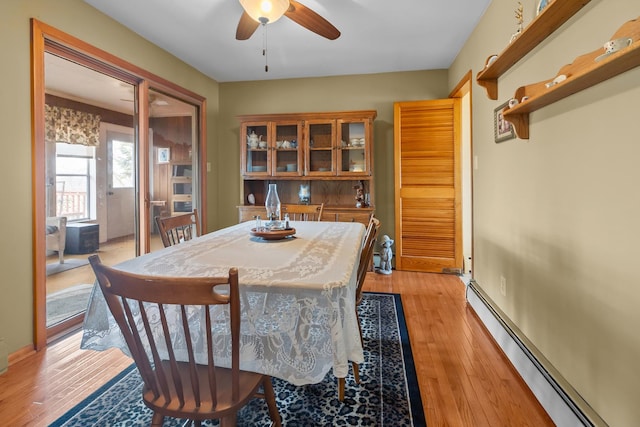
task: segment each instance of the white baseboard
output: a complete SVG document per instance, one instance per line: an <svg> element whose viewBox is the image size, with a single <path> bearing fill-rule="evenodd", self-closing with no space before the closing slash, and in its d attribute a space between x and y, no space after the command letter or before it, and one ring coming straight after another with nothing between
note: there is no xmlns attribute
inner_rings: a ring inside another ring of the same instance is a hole
<svg viewBox="0 0 640 427"><path fill-rule="evenodd" d="M493 308L477 287L477 285L472 281L467 284L466 296L468 302L497 343L556 425L560 427L579 426L594 426L594 425L539 361Z"/></svg>

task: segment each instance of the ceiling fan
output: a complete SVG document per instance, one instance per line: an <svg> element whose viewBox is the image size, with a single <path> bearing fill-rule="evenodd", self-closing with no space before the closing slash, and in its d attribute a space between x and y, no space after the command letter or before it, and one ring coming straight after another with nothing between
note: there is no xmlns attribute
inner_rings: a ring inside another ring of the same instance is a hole
<svg viewBox="0 0 640 427"><path fill-rule="evenodd" d="M237 27L236 36L236 40L245 40L249 39L259 26L274 22L284 15L298 24L317 34L330 40L335 40L342 34L331 23L309 8L294 0L239 0L244 10Z"/></svg>
<svg viewBox="0 0 640 427"><path fill-rule="evenodd" d="M158 106L168 106L169 104L166 100L154 94L149 94L148 97L148 105L149 107ZM133 95L130 99L128 98L120 98L120 101L129 102L134 102Z"/></svg>

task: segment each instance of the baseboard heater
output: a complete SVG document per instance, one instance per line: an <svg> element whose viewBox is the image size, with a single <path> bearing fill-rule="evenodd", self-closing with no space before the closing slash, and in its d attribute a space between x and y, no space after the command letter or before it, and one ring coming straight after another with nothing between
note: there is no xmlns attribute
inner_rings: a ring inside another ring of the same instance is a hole
<svg viewBox="0 0 640 427"><path fill-rule="evenodd" d="M475 281L471 280L467 286L466 295L467 301L474 310L482 322L543 407L557 426L598 426L607 424L592 410L588 409L589 417L576 403L575 399L571 397L518 336L508 320L495 309L489 298L485 296ZM587 403L582 399L583 406L588 407Z"/></svg>

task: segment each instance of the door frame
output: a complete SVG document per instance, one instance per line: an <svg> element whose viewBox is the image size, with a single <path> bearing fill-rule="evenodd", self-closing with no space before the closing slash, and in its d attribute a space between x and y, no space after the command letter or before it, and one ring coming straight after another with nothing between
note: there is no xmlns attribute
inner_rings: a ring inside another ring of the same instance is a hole
<svg viewBox="0 0 640 427"><path fill-rule="evenodd" d="M443 269L443 272L460 273L468 277L473 277L472 263L473 259L473 174L472 111L472 72L470 69L461 79L448 96L448 99L459 99L459 118L454 125L459 136L459 143L456 155L456 166L454 170L455 191L460 211L455 228L461 231L455 234L461 237L456 238L455 245L456 258L460 258L459 264L452 268ZM398 230L400 222L397 193L395 197L396 223L396 239L399 239ZM398 153L394 153L394 157L398 157Z"/></svg>
<svg viewBox="0 0 640 427"><path fill-rule="evenodd" d="M32 227L34 311L34 349L39 350L45 348L49 337L62 331L57 329L46 329L46 295L45 186L45 132L44 119L45 87L44 58L45 52L49 52L87 67L134 85L137 117L136 130L138 154L149 152L149 111L148 102L150 86L197 107L199 123L197 140L199 179L200 184L199 189L202 229L206 229L206 99L199 95L138 67L126 61L42 22L32 17L31 22L32 141ZM150 199L148 190L149 160L148 155L138 156L139 181L136 202L138 217L137 229L140 236L137 253L145 253L150 251L149 222Z"/></svg>
<svg viewBox="0 0 640 427"><path fill-rule="evenodd" d="M474 243L473 220L473 169L474 171L473 137L472 126L473 122L472 105L472 83L473 75L470 69L462 78L450 93L449 98L461 98L461 118L460 122L461 128L460 156L461 160L460 171L459 169L462 191L462 212L463 264L464 275L473 278Z"/></svg>

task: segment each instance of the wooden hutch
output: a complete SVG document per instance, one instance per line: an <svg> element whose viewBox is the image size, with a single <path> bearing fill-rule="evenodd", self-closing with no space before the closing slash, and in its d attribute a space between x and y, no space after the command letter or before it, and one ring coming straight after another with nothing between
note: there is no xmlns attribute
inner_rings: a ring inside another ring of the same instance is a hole
<svg viewBox="0 0 640 427"><path fill-rule="evenodd" d="M264 204L269 183L276 183L281 203L300 203L299 193L301 186L309 186L310 204L324 203L323 221L358 221L366 224L373 213L375 204L373 174L373 123L378 113L374 110L360 111L249 115L237 116L240 122L241 174L243 180L242 195L243 205L239 206L239 222L253 219L256 215L267 216ZM362 186L368 202L368 206L356 207L356 186ZM251 205L248 199L255 199L255 204Z"/></svg>

